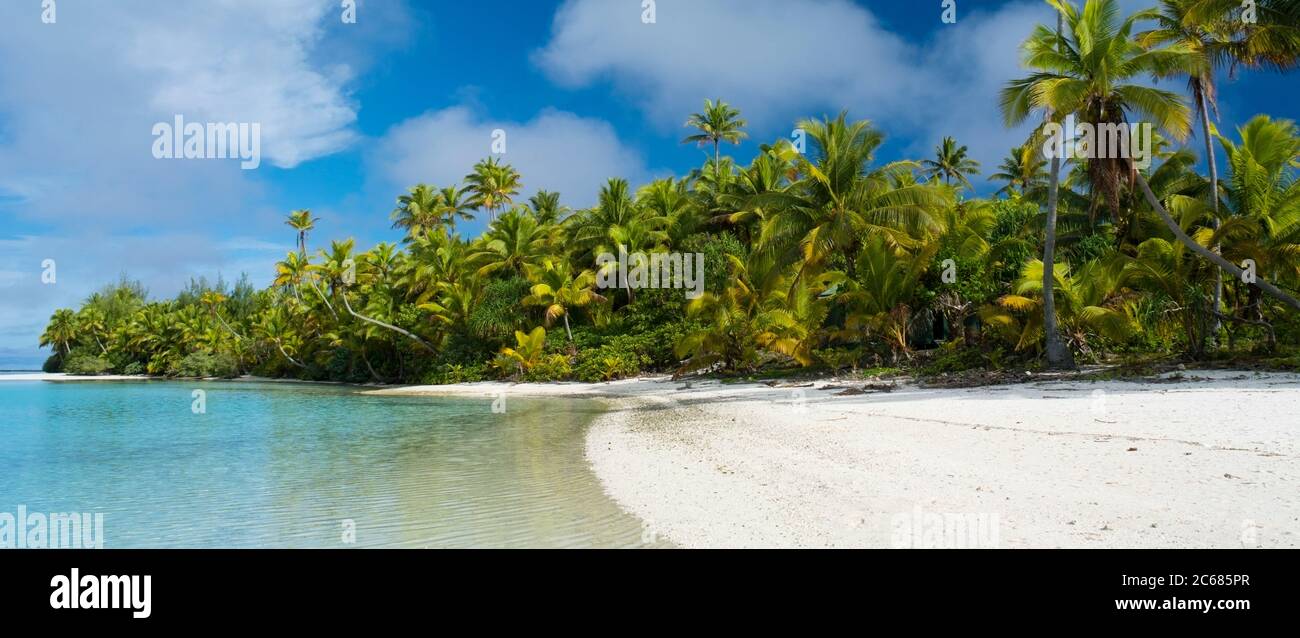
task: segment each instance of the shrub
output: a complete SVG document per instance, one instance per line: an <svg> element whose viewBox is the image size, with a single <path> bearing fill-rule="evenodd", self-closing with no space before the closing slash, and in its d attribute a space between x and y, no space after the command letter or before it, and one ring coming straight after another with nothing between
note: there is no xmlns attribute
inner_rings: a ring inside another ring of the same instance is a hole
<svg viewBox="0 0 1300 638"><path fill-rule="evenodd" d="M56 353L47 358L42 367L42 371L48 373L55 373L60 372L63 366L62 356Z"/></svg>
<svg viewBox="0 0 1300 638"><path fill-rule="evenodd" d="M232 378L239 375L238 362L231 355L224 353L215 354L201 352L191 354L183 358L178 366L177 375L184 377L209 378Z"/></svg>
<svg viewBox="0 0 1300 638"><path fill-rule="evenodd" d="M104 358L91 355L74 353L68 360L63 368L66 373L74 375L83 375L90 376L106 374L111 371L111 364Z"/></svg>
<svg viewBox="0 0 1300 638"><path fill-rule="evenodd" d="M480 300L475 306L468 319L468 327L474 336L488 341L508 343L510 335L516 330L523 327L527 315L522 312L521 300L530 293L531 283L526 279L517 277L509 279L492 281L485 286Z"/></svg>
<svg viewBox="0 0 1300 638"><path fill-rule="evenodd" d="M542 358L529 367L523 375L524 380L530 382L545 382L569 380L573 371L566 355L554 354Z"/></svg>
<svg viewBox="0 0 1300 638"><path fill-rule="evenodd" d="M121 374L133 376L141 375L145 374L145 366L139 362L131 362L122 368Z"/></svg>
<svg viewBox="0 0 1300 638"><path fill-rule="evenodd" d="M433 385L444 385L485 381L494 378L490 363L475 363L473 364L443 364L423 377L423 383Z"/></svg>
<svg viewBox="0 0 1300 638"><path fill-rule="evenodd" d="M651 364L650 357L626 350L622 350L614 346L608 345L596 349L580 352L577 365L573 369L573 377L584 382L600 382L635 376Z"/></svg>

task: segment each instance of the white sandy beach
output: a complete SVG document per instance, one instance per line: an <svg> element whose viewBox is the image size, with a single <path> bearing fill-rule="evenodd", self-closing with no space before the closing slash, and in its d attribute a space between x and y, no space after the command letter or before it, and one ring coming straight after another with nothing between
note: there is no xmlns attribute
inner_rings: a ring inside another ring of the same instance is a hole
<svg viewBox="0 0 1300 638"><path fill-rule="evenodd" d="M110 381L135 380L148 380L149 377L141 375L113 375L81 376L62 373L53 373L34 372L30 373L9 374L0 375L0 382L9 381Z"/></svg>
<svg viewBox="0 0 1300 638"><path fill-rule="evenodd" d="M892 392L845 396L822 387L770 387L758 384L679 383L660 378L600 384L488 384L390 389L379 393L484 395L604 397L612 407L588 431L587 456L610 496L645 522L648 531L683 547L884 547L907 546L1085 547L1300 547L1300 375L1187 371L1183 381L1165 383L1056 381L958 390L927 390L905 385Z"/></svg>

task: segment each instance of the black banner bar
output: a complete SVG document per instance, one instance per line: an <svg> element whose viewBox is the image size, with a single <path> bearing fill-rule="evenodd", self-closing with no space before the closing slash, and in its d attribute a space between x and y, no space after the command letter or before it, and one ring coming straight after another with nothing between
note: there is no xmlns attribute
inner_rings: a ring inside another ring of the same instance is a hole
<svg viewBox="0 0 1300 638"><path fill-rule="evenodd" d="M1221 626L1292 619L1296 611L1295 552L1166 550L890 551L571 552L483 551L211 550L0 551L0 598L9 615L62 623L133 627L234 625L267 615L316 623L363 622L372 619L428 621L432 609L445 621L484 604L500 606L504 615L550 613L579 603L607 610L666 605L703 611L728 599L744 603L738 622L754 614L814 609L820 614L870 614L873 620L1009 618L1053 617L1106 626L1160 625ZM148 575L148 596L142 593Z"/></svg>

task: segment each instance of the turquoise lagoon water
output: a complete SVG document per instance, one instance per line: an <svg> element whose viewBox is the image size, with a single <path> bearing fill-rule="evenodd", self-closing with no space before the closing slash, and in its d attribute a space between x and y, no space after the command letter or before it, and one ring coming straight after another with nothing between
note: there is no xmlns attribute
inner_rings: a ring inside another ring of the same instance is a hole
<svg viewBox="0 0 1300 638"><path fill-rule="evenodd" d="M643 526L606 497L584 458L582 437L598 406L586 401L508 399L506 414L493 414L490 397L476 399L370 396L348 387L254 382L0 382L0 512L83 512L104 514L104 546L109 548L242 547L641 547ZM193 414L193 390L206 392L206 414ZM344 543L349 519L355 530L355 544Z"/></svg>

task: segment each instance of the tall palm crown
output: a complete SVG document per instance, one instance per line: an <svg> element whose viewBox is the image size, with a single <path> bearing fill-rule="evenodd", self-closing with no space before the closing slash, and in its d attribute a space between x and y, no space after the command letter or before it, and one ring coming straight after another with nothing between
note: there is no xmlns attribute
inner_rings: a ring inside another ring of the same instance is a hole
<svg viewBox="0 0 1300 638"><path fill-rule="evenodd" d="M67 309L59 309L53 314L49 323L40 338L39 345L43 347L50 346L65 356L71 351L71 343L75 343L78 332L78 322L74 311Z"/></svg>
<svg viewBox="0 0 1300 638"><path fill-rule="evenodd" d="M787 190L761 195L759 200L777 210L764 222L758 244L760 250L780 254L783 265L802 261L799 277L819 271L833 255L853 255L866 234L885 233L894 243L910 243L911 239L939 229L937 211L952 203L949 189L914 182L911 175L919 166L912 162L897 162L872 168L874 154L884 140L883 134L866 121L849 122L844 112L834 119L810 120L798 124L813 143L809 157L797 157L798 180Z"/></svg>
<svg viewBox="0 0 1300 638"><path fill-rule="evenodd" d="M522 187L520 174L510 165L501 163L495 158L488 158L477 163L470 174L465 179L468 191L472 194L469 204L474 207L488 210L494 220L497 212L511 205Z"/></svg>
<svg viewBox="0 0 1300 638"><path fill-rule="evenodd" d="M540 190L529 199L529 205L538 221L543 225L557 223L570 212L568 208L560 204L560 193L544 190Z"/></svg>
<svg viewBox="0 0 1300 638"><path fill-rule="evenodd" d="M739 110L720 100L714 101L706 99L704 112L692 114L684 126L698 129L699 133L686 137L682 143L712 144L714 148L714 159L716 164L720 156L720 143L725 141L736 145L748 135L742 130L746 125L746 121L740 118Z"/></svg>
<svg viewBox="0 0 1300 638"><path fill-rule="evenodd" d="M1031 189L1042 184L1047 174L1045 169L1047 162L1043 159L1037 148L1030 144L1027 144L1013 148L1008 155L999 166L999 172L989 176L989 181L1005 181L1006 185L997 192L998 196L1013 192L1026 193Z"/></svg>
<svg viewBox="0 0 1300 638"><path fill-rule="evenodd" d="M305 256L306 252L305 244L307 234L313 229L318 218L313 217L310 210L303 209L290 212L286 225L297 231L297 241L300 249L300 253Z"/></svg>
<svg viewBox="0 0 1300 638"><path fill-rule="evenodd" d="M1195 25L1213 24L1228 30L1231 37L1219 43L1218 52L1225 56L1228 63L1253 68L1269 68L1283 72L1294 68L1300 58L1300 3L1295 0L1259 0L1255 2L1255 22L1243 21L1244 2L1236 0L1191 0L1186 3L1185 23Z"/></svg>
<svg viewBox="0 0 1300 638"><path fill-rule="evenodd" d="M596 206L570 218L568 222L570 233L570 248L576 256L575 263L594 263L597 256L603 253L616 254L621 244L628 252L654 249L668 237L663 230L669 222L659 211L639 205L633 198L627 179L611 178L601 189Z"/></svg>
<svg viewBox="0 0 1300 638"><path fill-rule="evenodd" d="M944 137L940 145L936 147L936 159L922 160L922 165L926 167L925 174L930 177L942 179L946 184L950 184L954 178L969 188L973 187L967 176L979 174L980 163L968 157L968 150L966 146L958 146L954 138L950 137Z"/></svg>
<svg viewBox="0 0 1300 638"><path fill-rule="evenodd" d="M473 207L465 195L470 192L468 187L463 188L453 185L442 188L439 192L438 207L435 212L439 223L453 228L458 220L472 221L475 217L469 212Z"/></svg>
<svg viewBox="0 0 1300 638"><path fill-rule="evenodd" d="M1092 125L1105 124L1149 123L1168 136L1181 141L1189 135L1191 113L1179 94L1133 83L1148 76L1171 74L1180 68L1195 71L1194 60L1183 43L1145 50L1130 36L1137 22L1154 19L1159 13L1149 9L1121 19L1117 0L1088 0L1081 11L1066 0L1046 0L1061 14L1066 29L1060 33L1039 24L1024 45L1024 64L1035 72L1009 83L1000 96L1005 123L1011 127L1025 121L1034 109L1048 109L1058 121L1071 114ZM1114 211L1119 205L1121 187L1133 177L1133 164L1130 157L1089 159L1088 173L1093 188Z"/></svg>
<svg viewBox="0 0 1300 638"><path fill-rule="evenodd" d="M475 251L469 255L469 261L479 266L478 275L485 276L500 273L522 276L528 265L537 263L547 251L548 230L540 225L530 211L516 207L494 221L479 241Z"/></svg>
<svg viewBox="0 0 1300 638"><path fill-rule="evenodd" d="M1300 167L1300 131L1292 121L1276 120L1260 115L1239 129L1240 144L1221 138L1230 174L1226 187L1227 201L1233 214L1217 233L1225 245L1225 256L1238 263L1245 259L1254 259L1262 271L1272 273L1293 285L1300 279L1300 181L1297 174Z"/></svg>
<svg viewBox="0 0 1300 638"><path fill-rule="evenodd" d="M421 236L440 224L439 211L441 204L441 193L426 184L419 184L398 198L396 207L392 212L393 228L406 230L407 234L405 241Z"/></svg>

